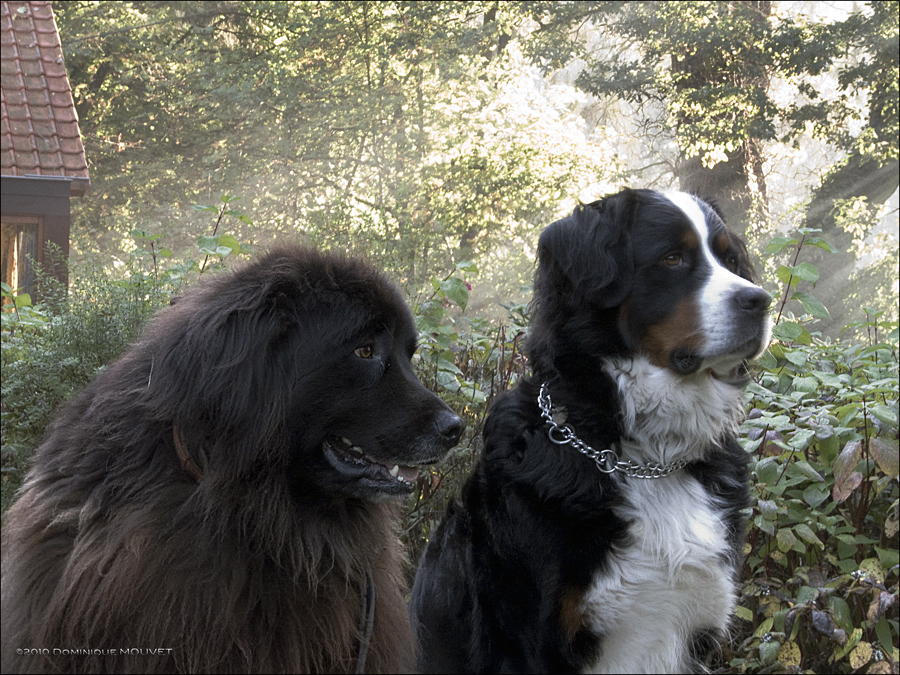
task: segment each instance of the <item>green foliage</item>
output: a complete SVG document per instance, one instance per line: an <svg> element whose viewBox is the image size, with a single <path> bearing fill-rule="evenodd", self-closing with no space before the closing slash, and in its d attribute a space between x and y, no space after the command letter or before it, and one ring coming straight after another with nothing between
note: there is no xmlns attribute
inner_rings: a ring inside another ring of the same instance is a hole
<svg viewBox="0 0 900 675"><path fill-rule="evenodd" d="M745 448L754 455L755 502L748 542L742 601L738 611L742 639L730 664L742 672L772 667L808 669L813 672L853 672L873 661L898 663L896 607L897 590L898 426L898 324L873 317L852 327L870 332L867 340L829 343L810 335L808 343L779 340L772 344L748 390L752 407L743 428Z"/></svg>
<svg viewBox="0 0 900 675"><path fill-rule="evenodd" d="M796 290L801 282L814 287L820 276L814 264L798 261L806 245L831 253L832 247L812 229L802 229L797 237L775 237L766 252L790 257L775 273L782 283L772 344L760 360L754 381L747 388L751 408L742 428L744 448L752 454L755 502L745 553L743 597L737 610L740 626L730 665L738 672L803 668L812 672L852 672L868 666L868 672L891 672L889 664L898 662L896 609L898 568L898 321L883 321L881 313L864 307L866 319L846 326L850 337L839 342L826 341L806 328L814 317L828 316L824 305L811 295ZM797 317L785 309L789 301L799 301L805 313Z"/></svg>
<svg viewBox="0 0 900 675"><path fill-rule="evenodd" d="M513 386L526 370L526 363L522 352L529 309L524 305L506 305L507 319L500 324L464 314L471 286L466 280L478 275L478 268L468 260L457 264L445 277L431 279L432 292L414 307L420 347L414 358L414 365L421 380L467 421L465 436L460 442L460 449L441 466L431 469L418 481L415 498L405 518L405 539L411 560L418 560L431 532L442 518L448 503L458 492L473 467L482 447L481 433L487 412L494 397Z"/></svg>
<svg viewBox="0 0 900 675"><path fill-rule="evenodd" d="M116 359L138 335L146 320L167 298L162 288L140 269L131 267L126 278L117 279L96 268L87 268L73 278L68 294L53 284L55 277L43 277L38 289L45 302L34 305L26 294L16 294L4 284L3 291L2 330L0 334L0 368L2 372L3 394L0 406L0 441L2 445L2 485L4 510L22 475L28 457L43 435L57 408L90 381L99 369Z"/></svg>
<svg viewBox="0 0 900 675"><path fill-rule="evenodd" d="M138 336L148 319L188 283L202 274L224 268L227 257L249 252L229 234L216 234L225 214L249 223L243 213L225 208L236 198L224 196L220 207L197 207L215 213L217 218L212 237L199 236L196 257L205 256L202 264L191 258L183 262L173 262L171 251L159 245L164 235L134 228L131 233L138 246L115 276L92 264L79 267L68 290L60 287L55 276L37 273L41 304L34 304L31 297L2 284L2 302L0 339L0 367L2 371L3 395L0 405L0 442L2 446L2 503L4 511L21 479L31 452L38 444L58 407L77 393L104 367L117 359ZM168 265L161 270L161 261L168 261Z"/></svg>
<svg viewBox="0 0 900 675"><path fill-rule="evenodd" d="M775 18L767 3L741 2L600 2L554 3L528 3L527 11L541 27L526 40L526 52L547 71L567 65L574 54L588 61L577 85L600 96L615 95L634 103L661 102L665 107L665 126L673 130L685 157L700 156L709 167L731 155L747 139L776 140L778 127L787 128L780 140L788 142L807 130L846 149L858 148L861 153L884 161L897 158L898 2L871 2L842 21L817 22L800 15L780 14ZM768 83L776 76L796 87L803 103L780 103L773 97ZM870 97L873 110L867 126L855 136L848 129L861 116L851 98L860 92ZM831 97L821 90L823 81L815 78L837 66L839 74L839 93ZM582 29L587 25L597 26L607 35L607 43L589 48Z"/></svg>
<svg viewBox="0 0 900 675"><path fill-rule="evenodd" d="M192 2L170 3L75 1L54 5L87 152L92 162L93 197L74 203L76 248L85 256L105 257L119 249L133 222L149 222L153 232L169 234L166 247L177 254L189 246L198 221L183 201L208 201L209 195L237 191L254 201L254 228L238 224L234 237L264 244L287 238L363 254L386 269L411 293L460 260L484 256L496 246L532 233L533 222L545 222L561 195L572 189L572 151L536 152L542 133L515 121L497 101L499 83L506 71L498 55L498 23L486 20L494 2Z"/></svg>

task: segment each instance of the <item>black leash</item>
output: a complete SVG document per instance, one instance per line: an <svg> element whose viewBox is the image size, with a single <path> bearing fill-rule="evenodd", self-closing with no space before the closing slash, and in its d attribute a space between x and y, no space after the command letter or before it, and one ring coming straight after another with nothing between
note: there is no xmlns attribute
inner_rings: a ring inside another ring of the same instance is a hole
<svg viewBox="0 0 900 675"><path fill-rule="evenodd" d="M374 624L374 613L375 609L374 596L375 592L373 583L370 574L366 571L366 591L363 597L363 601L359 627L360 639L360 648L355 671L358 675L365 672L365 664Z"/></svg>

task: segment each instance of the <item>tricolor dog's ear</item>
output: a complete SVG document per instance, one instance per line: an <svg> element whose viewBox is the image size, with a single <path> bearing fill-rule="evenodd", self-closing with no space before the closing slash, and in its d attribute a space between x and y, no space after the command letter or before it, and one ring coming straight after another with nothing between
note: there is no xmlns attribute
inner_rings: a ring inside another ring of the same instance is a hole
<svg viewBox="0 0 900 675"><path fill-rule="evenodd" d="M538 250L538 268L535 279L535 293L542 303L555 299L570 306L575 306L587 303L596 307L609 308L621 304L630 291L633 273L631 231L638 200L634 190L625 190L615 195L576 208L573 214L548 226L540 236Z"/></svg>
<svg viewBox="0 0 900 675"><path fill-rule="evenodd" d="M746 244L736 235L729 231L728 234L730 246L736 250L738 259L738 267L737 274L747 280L755 283L756 278L756 274L749 256L748 250Z"/></svg>

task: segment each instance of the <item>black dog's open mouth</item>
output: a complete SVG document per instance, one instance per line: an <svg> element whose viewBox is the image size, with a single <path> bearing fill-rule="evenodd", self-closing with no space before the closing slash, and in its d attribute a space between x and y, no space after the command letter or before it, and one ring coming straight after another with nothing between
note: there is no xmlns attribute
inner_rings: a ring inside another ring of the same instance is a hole
<svg viewBox="0 0 900 675"><path fill-rule="evenodd" d="M418 476L418 468L394 463L389 465L370 456L348 439L341 437L329 437L323 444L324 455L334 469L347 478L364 482L375 488L393 493L409 493L413 491L415 481Z"/></svg>

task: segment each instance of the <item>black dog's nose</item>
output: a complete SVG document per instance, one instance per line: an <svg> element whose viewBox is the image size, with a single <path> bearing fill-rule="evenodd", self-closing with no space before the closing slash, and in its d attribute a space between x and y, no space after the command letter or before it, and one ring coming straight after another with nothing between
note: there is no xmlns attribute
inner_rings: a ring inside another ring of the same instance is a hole
<svg viewBox="0 0 900 675"><path fill-rule="evenodd" d="M461 418L451 411L447 410L439 413L435 421L437 428L439 434L448 447L456 446L467 424Z"/></svg>
<svg viewBox="0 0 900 675"><path fill-rule="evenodd" d="M734 294L734 299L739 309L750 312L763 312L767 310L772 300L772 296L767 292L760 288L743 288Z"/></svg>

